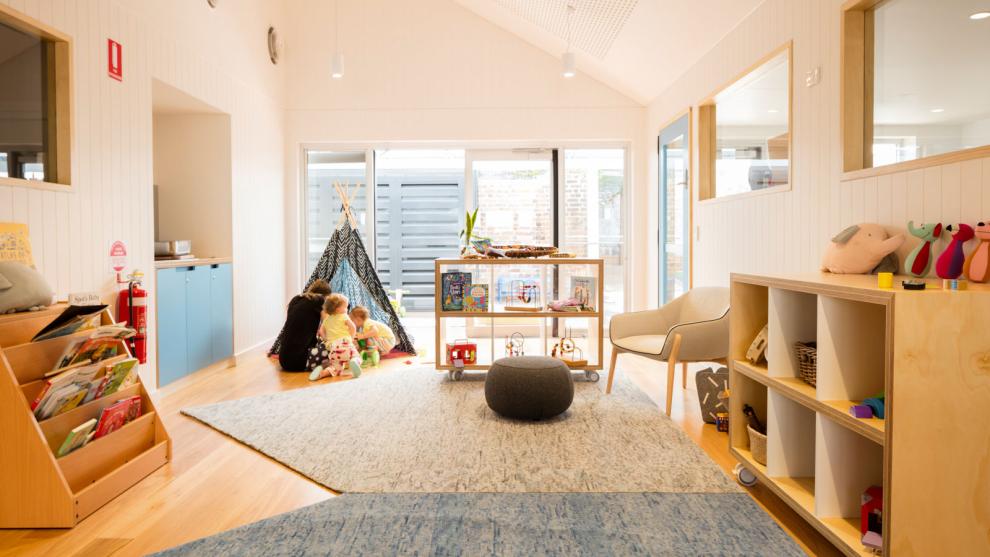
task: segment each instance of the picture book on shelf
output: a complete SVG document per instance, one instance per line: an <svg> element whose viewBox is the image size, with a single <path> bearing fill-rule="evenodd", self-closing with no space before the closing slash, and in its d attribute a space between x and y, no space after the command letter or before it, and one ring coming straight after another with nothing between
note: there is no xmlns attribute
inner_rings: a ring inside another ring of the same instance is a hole
<svg viewBox="0 0 990 557"><path fill-rule="evenodd" d="M463 300L465 293L465 289L471 282L471 273L465 272L447 272L441 274L441 302L443 311L463 311Z"/></svg>
<svg viewBox="0 0 990 557"><path fill-rule="evenodd" d="M469 312L488 312L489 285L485 284L468 284L463 299L463 306L462 311Z"/></svg>
<svg viewBox="0 0 990 557"><path fill-rule="evenodd" d="M92 306L69 306L47 326L40 331L32 338L32 342L55 338L72 334L77 332L96 328L100 324L102 311L108 307L105 305L96 305Z"/></svg>
<svg viewBox="0 0 990 557"><path fill-rule="evenodd" d="M92 434L98 422L97 419L93 418L78 426L70 431L56 453L56 457L62 457L83 446L92 438Z"/></svg>
<svg viewBox="0 0 990 557"><path fill-rule="evenodd" d="M47 375L52 375L60 372L67 368L103 360L117 356L119 351L119 346L116 341L133 337L136 331L123 325L108 325L96 328L87 338L76 339L68 344L52 369ZM94 355L99 359L93 360Z"/></svg>
<svg viewBox="0 0 990 557"><path fill-rule="evenodd" d="M131 421L141 416L142 402L140 394L123 399L104 409L101 414L94 433L93 438L95 440L107 435L119 429Z"/></svg>
<svg viewBox="0 0 990 557"><path fill-rule="evenodd" d="M597 281L595 277L579 276L575 276L571 278L572 292L572 298L576 299L583 308L590 310L594 310L597 303Z"/></svg>
<svg viewBox="0 0 990 557"><path fill-rule="evenodd" d="M96 399L114 393L135 383L137 379L136 370L137 359L130 358L119 362L108 364L98 363L78 366L70 368L45 380L45 384L31 405L32 410L39 421L53 417Z"/></svg>

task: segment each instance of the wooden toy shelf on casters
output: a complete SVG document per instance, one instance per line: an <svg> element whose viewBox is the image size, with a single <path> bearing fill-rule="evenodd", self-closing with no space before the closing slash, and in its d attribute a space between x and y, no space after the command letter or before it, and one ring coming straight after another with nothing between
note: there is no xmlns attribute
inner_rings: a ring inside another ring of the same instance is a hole
<svg viewBox="0 0 990 557"><path fill-rule="evenodd" d="M50 370L70 342L88 336L88 332L32 343L30 339L64 310L66 306L55 306L43 311L0 316L0 473L0 528L63 528L72 527L171 459L171 442L148 394L140 380L134 385L38 423L30 408L30 404L43 386L43 375ZM56 458L55 452L71 429L100 414L101 410L115 401L139 394L143 401L142 416L118 430L60 458ZM109 310L102 317L103 324L113 323ZM126 345L122 343L124 352L129 356Z"/></svg>
<svg viewBox="0 0 990 557"><path fill-rule="evenodd" d="M582 334L573 334L587 365L570 365L571 369L582 372L588 380L597 381L603 366L603 347L604 259L547 258L468 259L435 259L435 349L437 369L448 372L452 379L459 379L464 370L487 370L493 361L503 356L504 346L513 333L522 333L525 338L525 355L551 355L554 346L571 330ZM471 272L473 283L489 285L488 312L446 311L442 309L442 274L451 271ZM571 297L571 277L594 277L594 311L569 312L546 310L549 301ZM515 305L515 301L503 299L510 291L510 283L521 278L533 281L539 286L538 298L527 311L509 310L505 307ZM478 339L478 362L457 367L446 359L446 344L465 338ZM451 333L456 328L462 332ZM581 323L575 327L569 323Z"/></svg>
<svg viewBox="0 0 990 557"><path fill-rule="evenodd" d="M730 451L744 469L740 481L753 477L766 485L846 555L871 555L860 541L860 496L872 485L883 487L883 555L985 555L990 521L990 464L990 439L982 425L990 421L990 285L972 285L966 291L943 291L937 281L929 279L927 291L905 291L898 276L892 289L878 289L876 276L818 274L799 276L759 276L734 274L731 278L730 389ZM767 465L756 462L750 451L743 406L748 404L767 425ZM797 341L817 341L816 386L802 381L793 347ZM850 407L881 392L885 392L885 419L852 417ZM748 346L766 324L768 328L767 363L754 365L745 358Z"/></svg>

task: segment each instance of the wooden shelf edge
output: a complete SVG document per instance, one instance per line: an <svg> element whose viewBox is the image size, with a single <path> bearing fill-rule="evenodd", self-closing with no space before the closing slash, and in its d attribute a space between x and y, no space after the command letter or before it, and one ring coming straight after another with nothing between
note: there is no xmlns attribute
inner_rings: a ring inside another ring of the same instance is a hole
<svg viewBox="0 0 990 557"><path fill-rule="evenodd" d="M74 451L55 460L72 491L81 491L86 487L108 475L124 464L161 442L157 437L157 412L148 412L126 424L118 430L93 441Z"/></svg>
<svg viewBox="0 0 990 557"><path fill-rule="evenodd" d="M601 312L558 312L540 311L536 312L512 311L464 312L446 311L442 311L436 314L436 318L460 318L483 317L515 317L538 318L601 318Z"/></svg>
<svg viewBox="0 0 990 557"><path fill-rule="evenodd" d="M120 466L108 474L74 494L76 518L77 522L88 516L110 501L129 489L137 483L168 462L169 458L168 440L162 440L151 448Z"/></svg>
<svg viewBox="0 0 990 557"><path fill-rule="evenodd" d="M856 418L836 407L841 404L853 405L855 401L821 401L814 397L809 396L804 390L790 383L771 376L763 368L738 360L733 360L733 366L736 371L754 380L815 412L823 414L836 423L882 446L885 444L885 429L878 426L877 421L882 422L882 420L869 420ZM802 381L795 378L795 382Z"/></svg>
<svg viewBox="0 0 990 557"><path fill-rule="evenodd" d="M850 557L861 557L871 555L859 543L859 539L855 540L855 545L851 544L848 534L838 525L832 525L824 521L845 520L828 517L822 519L816 516L813 508L809 509L796 500L792 495L793 488L784 485L777 479L770 477L765 466L758 463L752 458L750 451L743 448L730 446L730 452L739 462L756 475L759 480L834 545L838 549Z"/></svg>

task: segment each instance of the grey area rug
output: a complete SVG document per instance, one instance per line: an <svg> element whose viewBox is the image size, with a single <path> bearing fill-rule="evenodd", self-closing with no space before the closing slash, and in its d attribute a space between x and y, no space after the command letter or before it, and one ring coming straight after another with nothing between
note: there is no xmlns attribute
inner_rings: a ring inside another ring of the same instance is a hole
<svg viewBox="0 0 990 557"><path fill-rule="evenodd" d="M617 494L542 494L349 494L193 542L158 554L163 556L234 555L248 557L350 555L488 555L511 556L564 555L612 556L645 555L752 555L797 556L805 554L746 494L686 494L664 493Z"/></svg>
<svg viewBox="0 0 990 557"><path fill-rule="evenodd" d="M557 418L540 422L521 422L502 418L491 411L485 403L482 380L448 381L446 376L430 369L406 369L364 376L354 380L184 409L184 413L201 421L338 492L704 492L711 493L740 491L734 482L635 386L620 377L609 396L603 393L604 383L575 382L575 400L570 410Z"/></svg>

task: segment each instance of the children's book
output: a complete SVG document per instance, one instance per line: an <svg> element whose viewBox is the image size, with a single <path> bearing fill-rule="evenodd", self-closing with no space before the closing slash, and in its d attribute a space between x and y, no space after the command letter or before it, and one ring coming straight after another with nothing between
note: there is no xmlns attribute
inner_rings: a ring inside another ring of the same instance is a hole
<svg viewBox="0 0 990 557"><path fill-rule="evenodd" d="M92 432L98 423L97 419L93 418L71 430L56 453L56 457L62 457L85 445L90 438Z"/></svg>
<svg viewBox="0 0 990 557"><path fill-rule="evenodd" d="M141 398L139 394L119 401L104 409L101 414L92 439L98 439L119 429L129 422L141 415Z"/></svg>
<svg viewBox="0 0 990 557"><path fill-rule="evenodd" d="M74 367L54 376L47 378L41 390L32 403L31 407L38 420L44 420L93 399L89 396L95 382L100 382L105 374L105 368L98 364Z"/></svg>
<svg viewBox="0 0 990 557"><path fill-rule="evenodd" d="M106 309L107 305L96 305L94 306L69 306L48 325L33 337L31 341L39 341L64 336L85 330L93 329L99 326L102 311Z"/></svg>
<svg viewBox="0 0 990 557"><path fill-rule="evenodd" d="M471 273L465 272L449 272L441 274L441 298L443 311L463 311L463 300L465 293L465 289L471 282Z"/></svg>
<svg viewBox="0 0 990 557"><path fill-rule="evenodd" d="M489 285L485 284L468 284L463 299L463 306L462 311L469 312L488 312Z"/></svg>
<svg viewBox="0 0 990 557"><path fill-rule="evenodd" d="M597 281L595 277L576 276L571 278L572 290L572 298L576 299L583 308L587 310L594 310L597 303Z"/></svg>
<svg viewBox="0 0 990 557"><path fill-rule="evenodd" d="M75 354L67 365L72 366L87 362L94 363L117 356L119 352L120 341L116 338L105 337L101 338L92 338L87 340L77 349Z"/></svg>
<svg viewBox="0 0 990 557"><path fill-rule="evenodd" d="M106 371L105 378L98 389L94 398L98 398L115 393L122 388L129 386L135 379L132 372L137 364L139 360L132 358L117 363L113 365Z"/></svg>

